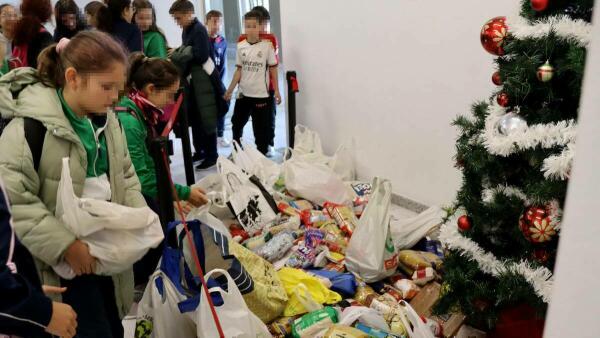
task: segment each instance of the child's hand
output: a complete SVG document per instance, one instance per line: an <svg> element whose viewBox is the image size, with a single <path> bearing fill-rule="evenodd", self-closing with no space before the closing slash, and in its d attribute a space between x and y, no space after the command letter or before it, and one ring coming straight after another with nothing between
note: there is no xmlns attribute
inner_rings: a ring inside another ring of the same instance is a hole
<svg viewBox="0 0 600 338"><path fill-rule="evenodd" d="M52 315L49 323L45 331L55 336L64 337L70 338L75 336L76 332L77 324L77 316L76 312L72 308L72 307L66 304L57 302L52 302Z"/></svg>
<svg viewBox="0 0 600 338"><path fill-rule="evenodd" d="M223 98L227 101L229 102L230 100L231 102L232 94L230 91L228 91L224 94Z"/></svg>
<svg viewBox="0 0 600 338"><path fill-rule="evenodd" d="M208 199L205 194L205 191L200 188L192 188L188 200L187 200L189 204L191 204L196 207L199 207L206 204L208 201Z"/></svg>
<svg viewBox="0 0 600 338"><path fill-rule="evenodd" d="M66 251L64 257L66 261L71 267L77 276L80 276L86 274L94 274L96 266L96 259L90 254L88 245L83 242L79 240L75 240L69 247Z"/></svg>
<svg viewBox="0 0 600 338"><path fill-rule="evenodd" d="M59 287L44 285L42 285L42 289L45 295L58 294L64 293L67 289L66 287Z"/></svg>
<svg viewBox="0 0 600 338"><path fill-rule="evenodd" d="M187 215L192 211L193 207L190 203L183 201L180 202L181 210L185 216L186 215ZM177 202L174 202L173 204L175 209L178 210Z"/></svg>
<svg viewBox="0 0 600 338"><path fill-rule="evenodd" d="M279 92L280 91L276 91L274 95L275 99L277 105L281 104L282 101L281 96Z"/></svg>

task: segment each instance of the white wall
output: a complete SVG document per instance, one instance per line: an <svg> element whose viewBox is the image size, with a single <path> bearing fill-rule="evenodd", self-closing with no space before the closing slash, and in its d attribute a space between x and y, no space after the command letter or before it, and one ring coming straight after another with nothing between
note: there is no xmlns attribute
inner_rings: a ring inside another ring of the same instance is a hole
<svg viewBox="0 0 600 338"><path fill-rule="evenodd" d="M303 0L299 1L281 1L281 21L286 70L297 70L301 91L298 95L298 121L319 131L327 152L333 152L339 143L353 136L358 144L357 154L359 174L363 179L378 175L392 179L396 193L426 204L450 203L460 183L460 173L452 168L456 131L449 123L459 113L467 113L473 101L490 97L493 89L491 82L493 58L480 47L479 35L482 25L490 18L511 13L518 4L518 0L489 1L471 0L452 1L382 0L363 1L357 0Z"/></svg>
<svg viewBox="0 0 600 338"><path fill-rule="evenodd" d="M578 122L577 154L569 187L555 273L554 291L546 323L545 338L566 337L591 338L600 337L600 329L598 325L600 298L600 259L600 247L597 242L600 237L600 229L598 225L597 214L600 207L600 176L597 171L600 164L600 153L597 148L600 143L600 117L598 113L600 106L600 96L598 90L600 83L600 27L600 10L596 10L594 21L596 25L592 34L592 44L588 52L587 67Z"/></svg>

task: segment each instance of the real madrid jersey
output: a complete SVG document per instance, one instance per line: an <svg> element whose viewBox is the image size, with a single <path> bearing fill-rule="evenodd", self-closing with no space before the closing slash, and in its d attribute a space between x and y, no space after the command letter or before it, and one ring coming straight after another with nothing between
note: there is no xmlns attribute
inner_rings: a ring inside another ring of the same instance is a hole
<svg viewBox="0 0 600 338"><path fill-rule="evenodd" d="M237 44L236 59L236 65L241 68L241 79L239 85L240 91L243 96L255 98L265 98L269 97L269 85L270 79L269 67L277 66L277 62L272 44L268 41L260 41L252 44L245 40Z"/></svg>

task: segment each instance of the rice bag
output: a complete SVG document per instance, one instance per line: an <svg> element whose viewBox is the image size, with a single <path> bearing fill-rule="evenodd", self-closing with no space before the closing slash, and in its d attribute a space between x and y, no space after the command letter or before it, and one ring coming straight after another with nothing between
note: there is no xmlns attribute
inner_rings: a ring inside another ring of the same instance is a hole
<svg viewBox="0 0 600 338"><path fill-rule="evenodd" d="M416 251L412 250L403 250L399 252L399 261L405 266L413 270L417 270L423 268L430 267L437 270L442 266L443 262L437 255L429 252Z"/></svg>

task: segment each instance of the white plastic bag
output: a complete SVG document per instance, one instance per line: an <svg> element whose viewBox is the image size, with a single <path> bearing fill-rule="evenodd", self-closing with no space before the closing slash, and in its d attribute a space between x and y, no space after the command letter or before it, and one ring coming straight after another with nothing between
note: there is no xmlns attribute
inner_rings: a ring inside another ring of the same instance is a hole
<svg viewBox="0 0 600 338"><path fill-rule="evenodd" d="M355 155L354 152L355 148L354 145L354 141L344 144L339 147L334 155L329 162L329 165L332 170L338 174L343 181L354 181L356 178Z"/></svg>
<svg viewBox="0 0 600 338"><path fill-rule="evenodd" d="M89 246L90 254L97 259L96 274L103 275L113 275L131 268L135 262L142 258L150 248L155 248L164 238L163 231L158 217L149 207L139 208L132 208L105 201L77 197L74 192L71 178L68 158L64 158L60 181L57 194L56 217L78 238ZM54 267L55 272L65 279L71 279L76 276L69 264L64 261Z"/></svg>
<svg viewBox="0 0 600 338"><path fill-rule="evenodd" d="M303 198L317 204L322 205L326 202L331 202L343 205L351 203L351 197L344 183L334 171L326 165L322 164L308 162L304 158L296 156L295 152L292 152L292 158L283 164L283 174L286 187L289 193L297 197Z"/></svg>
<svg viewBox="0 0 600 338"><path fill-rule="evenodd" d="M399 220L392 217L390 224L390 228L395 247L398 250L408 249L413 247L420 240L433 228L441 224L442 220L447 213L438 206L435 206L428 209L420 214L410 218Z"/></svg>
<svg viewBox="0 0 600 338"><path fill-rule="evenodd" d="M221 327L226 338L268 338L272 337L266 326L255 314L250 311L245 302L244 299L232 277L225 270L219 269L215 269L204 275L207 281L212 275L217 274L224 275L227 279L227 292L218 287L208 289L210 293L219 293L223 300L223 304L215 308ZM197 324L197 338L211 338L219 336L205 292L203 291L200 299L200 303L196 312Z"/></svg>
<svg viewBox="0 0 600 338"><path fill-rule="evenodd" d="M390 332L390 327L380 313L374 309L361 306L351 306L343 309L338 325L351 326L358 320L361 323L369 327L387 332Z"/></svg>
<svg viewBox="0 0 600 338"><path fill-rule="evenodd" d="M226 204L226 193L221 176L218 174L210 174L201 179L191 187L197 188L196 187L203 189L206 193L206 195L210 202L209 212L220 220L235 218Z"/></svg>
<svg viewBox="0 0 600 338"><path fill-rule="evenodd" d="M229 230L223 222L208 211L212 202L209 202L209 204L203 206L192 210L187 216L187 220L198 220L203 223L222 234L230 240L232 239L231 235Z"/></svg>
<svg viewBox="0 0 600 338"><path fill-rule="evenodd" d="M399 304L404 314L400 317L402 322L408 334L409 338L435 338L433 334L427 325L423 321L410 304L402 300Z"/></svg>
<svg viewBox="0 0 600 338"><path fill-rule="evenodd" d="M179 292L176 287L162 270L157 270L150 278L145 290L144 294L137 308L136 333L136 337L145 338L170 338L174 337L191 338L196 337L197 328L192 316L186 313L181 313L179 307L179 303L186 300L186 296Z"/></svg>
<svg viewBox="0 0 600 338"><path fill-rule="evenodd" d="M358 274L367 282L375 282L392 275L396 270L398 263L397 253L392 240L389 226L390 222L390 211L392 188L391 182L377 177L372 181L373 191L369 202L350 240L346 253L346 258L345 263L348 270Z"/></svg>
<svg viewBox="0 0 600 338"><path fill-rule="evenodd" d="M227 194L227 202L238 220L244 229L251 236L261 231L263 227L269 224L276 219L277 215L261 190L255 184L251 182L249 176L229 160L221 157L217 161L217 166Z"/></svg>
<svg viewBox="0 0 600 338"><path fill-rule="evenodd" d="M249 175L254 175L258 177L268 191L272 192L273 186L279 178L281 171L281 166L273 161L264 156L264 155L253 146L246 143L239 144L235 141L233 141L233 147L232 154L233 162Z"/></svg>
<svg viewBox="0 0 600 338"><path fill-rule="evenodd" d="M321 140L319 135L314 131L301 124L297 124L295 127L294 140L294 150L297 155L302 155L314 153L322 155L323 153Z"/></svg>

